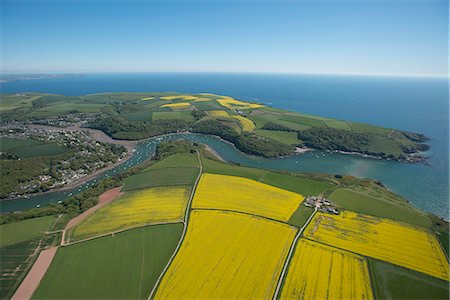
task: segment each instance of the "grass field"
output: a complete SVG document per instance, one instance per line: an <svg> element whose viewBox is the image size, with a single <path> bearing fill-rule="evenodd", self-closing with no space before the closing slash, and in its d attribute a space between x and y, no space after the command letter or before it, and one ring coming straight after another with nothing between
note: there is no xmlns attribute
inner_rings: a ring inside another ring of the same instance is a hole
<svg viewBox="0 0 450 300"><path fill-rule="evenodd" d="M161 168L176 167L199 167L199 164L198 159L196 154L188 153L179 153L172 155L160 161L145 169L144 170L143 172L150 170Z"/></svg>
<svg viewBox="0 0 450 300"><path fill-rule="evenodd" d="M275 140L285 144L294 145L299 144L302 142L298 139L298 135L297 132L280 131L272 130L267 130L259 129L254 131L255 134L259 136Z"/></svg>
<svg viewBox="0 0 450 300"><path fill-rule="evenodd" d="M326 125L327 126L332 128L344 130L351 131L352 129L348 123L346 121L336 120L328 119L330 120L323 120L323 121Z"/></svg>
<svg viewBox="0 0 450 300"><path fill-rule="evenodd" d="M29 139L22 139L2 138L0 141L0 151L9 153L17 156L21 158L26 158L42 156L51 156L60 154L64 152L64 148L54 143L45 143L37 140Z"/></svg>
<svg viewBox="0 0 450 300"><path fill-rule="evenodd" d="M34 218L26 220L16 222L8 224L0 225L0 241L1 247L3 247L24 241L30 240L36 238L45 234L45 232L49 231L54 220L54 216L46 216L44 217Z"/></svg>
<svg viewBox="0 0 450 300"><path fill-rule="evenodd" d="M141 228L65 247L60 248L44 278L34 295L33 299L147 299L151 289L174 251L182 232L182 224L169 224Z"/></svg>
<svg viewBox="0 0 450 300"><path fill-rule="evenodd" d="M155 111L153 112L152 113L152 121L160 120L175 119L180 119L188 122L195 121L195 118L192 116L191 111Z"/></svg>
<svg viewBox="0 0 450 300"><path fill-rule="evenodd" d="M343 208L360 213L372 215L374 216L388 218L419 226L429 227L430 223L430 220L426 214L410 206L406 206L405 203L401 203L395 202L380 195L376 195L372 196L365 191L358 191L347 189L337 189L328 197L338 205Z"/></svg>
<svg viewBox="0 0 450 300"><path fill-rule="evenodd" d="M199 172L198 168L163 168L159 169L150 169L144 172L133 175L127 178L123 181L125 185L124 190L127 191L151 187L166 186L182 186L193 185L197 177Z"/></svg>
<svg viewBox="0 0 450 300"><path fill-rule="evenodd" d="M292 176L284 174L272 172L268 172L261 180L261 182L294 192L307 196L321 194L331 189L335 189L335 186L326 182L321 181L298 176Z"/></svg>
<svg viewBox="0 0 450 300"><path fill-rule="evenodd" d="M192 206L193 208L214 209L229 210L248 213L283 221L289 220L304 198L302 195L294 193L242 177L203 173L196 189Z"/></svg>
<svg viewBox="0 0 450 300"><path fill-rule="evenodd" d="M131 121L151 121L151 117L152 115L150 111L146 110L142 110L142 111L131 112L120 115L126 119L126 120Z"/></svg>
<svg viewBox="0 0 450 300"><path fill-rule="evenodd" d="M447 280L449 275L449 268L447 259L438 241L435 236L427 231L408 225L393 221L355 213L349 211L345 211L338 216L320 213L316 214L315 216L304 232L304 236L311 239L340 248L388 262L433 276L438 278Z"/></svg>
<svg viewBox="0 0 450 300"><path fill-rule="evenodd" d="M311 128L311 126L303 124L280 119L276 119L278 120L273 121L274 123L288 128L292 130L299 131L305 130Z"/></svg>
<svg viewBox="0 0 450 300"><path fill-rule="evenodd" d="M297 246L289 266L289 270L285 279L280 299L373 299L373 295L370 282L370 277L367 262L364 258L341 250L303 239L299 239Z"/></svg>
<svg viewBox="0 0 450 300"><path fill-rule="evenodd" d="M327 191L335 188L335 186L329 183L304 177L300 176L296 176L273 172L255 168L236 166L208 159L202 158L203 170L206 173L221 174L248 178L259 181L263 183L277 187L307 196L321 194Z"/></svg>
<svg viewBox="0 0 450 300"><path fill-rule="evenodd" d="M222 298L233 299L271 299L288 252L296 231L289 226L247 215L227 212L209 211L197 211L192 211L186 238L174 260L165 274L155 295L155 299L208 299L217 299Z"/></svg>
<svg viewBox="0 0 450 300"><path fill-rule="evenodd" d="M296 211L294 213L291 217L288 222L290 224L299 227L299 228L303 226L306 222L309 217L310 217L314 210L313 208L307 207L304 205L300 204Z"/></svg>
<svg viewBox="0 0 450 300"><path fill-rule="evenodd" d="M449 299L449 286L447 281L438 279L430 276L397 266L376 260L370 259L369 264L373 279L374 291L378 299Z"/></svg>
<svg viewBox="0 0 450 300"><path fill-rule="evenodd" d="M316 127L326 127L326 125L323 120L315 118L313 118L305 117L293 114L285 114L278 119L281 121L285 121L293 123L300 124L305 126Z"/></svg>
<svg viewBox="0 0 450 300"><path fill-rule="evenodd" d="M126 193L110 204L98 210L73 230L73 238L77 240L88 237L98 235L142 225L164 222L172 222L181 221L184 216L185 207L189 198L191 189L188 187L160 187L140 190Z"/></svg>

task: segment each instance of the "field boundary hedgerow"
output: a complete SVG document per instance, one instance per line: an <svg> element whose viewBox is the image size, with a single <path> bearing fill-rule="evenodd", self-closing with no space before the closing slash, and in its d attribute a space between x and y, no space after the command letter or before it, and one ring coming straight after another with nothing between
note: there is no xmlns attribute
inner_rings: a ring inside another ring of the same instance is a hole
<svg viewBox="0 0 450 300"><path fill-rule="evenodd" d="M196 149L197 157L199 164L199 173L191 191L191 194L184 213L185 219L182 223L183 223L183 231L179 241L172 255L163 270L159 276L150 293L147 299L150 300L154 294L157 288L160 284L162 278L170 266L179 250L180 249L186 235L188 225L189 221L190 213L191 206L197 186L202 174L203 170L202 161L201 161L199 152Z"/></svg>

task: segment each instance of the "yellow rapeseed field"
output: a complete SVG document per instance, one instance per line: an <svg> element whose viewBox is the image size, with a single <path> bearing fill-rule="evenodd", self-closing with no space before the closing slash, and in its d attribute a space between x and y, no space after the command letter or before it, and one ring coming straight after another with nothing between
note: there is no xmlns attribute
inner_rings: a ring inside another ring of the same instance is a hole
<svg viewBox="0 0 450 300"><path fill-rule="evenodd" d="M90 236L111 232L136 226L154 223L178 221L182 220L191 189L187 187L159 187L143 189L126 193L110 204L99 210L75 228L73 234L75 238Z"/></svg>
<svg viewBox="0 0 450 300"><path fill-rule="evenodd" d="M205 173L201 177L194 196L193 205L194 208L200 208L230 210L249 213L287 222L303 200L303 196L298 194L245 178L233 176L221 175Z"/></svg>
<svg viewBox="0 0 450 300"><path fill-rule="evenodd" d="M438 241L434 235L422 229L390 220L345 211L339 216L320 213L315 216L304 232L305 237L370 257L385 261L421 272L443 279L448 280L449 272L449 266L445 255Z"/></svg>
<svg viewBox="0 0 450 300"><path fill-rule="evenodd" d="M177 103L165 104L160 107L168 107L172 109L187 108L191 106L191 104L187 102L180 102L182 103Z"/></svg>
<svg viewBox="0 0 450 300"><path fill-rule="evenodd" d="M239 122L243 130L243 131L250 132L254 131L256 127L254 123L249 119L245 117L241 116L233 116L233 118L237 119Z"/></svg>
<svg viewBox="0 0 450 300"><path fill-rule="evenodd" d="M289 270L285 280L280 299L373 299L367 262L363 257L341 250L304 239L300 239L297 246L289 266Z"/></svg>
<svg viewBox="0 0 450 300"><path fill-rule="evenodd" d="M188 95L175 95L171 96L164 96L159 98L163 100L168 100L181 99L186 101L193 100L197 99L199 97Z"/></svg>
<svg viewBox="0 0 450 300"><path fill-rule="evenodd" d="M221 105L227 108L232 109L250 109L264 107L263 105L252 103L245 102L234 99L231 97L226 96L222 96L221 98L217 100Z"/></svg>
<svg viewBox="0 0 450 300"><path fill-rule="evenodd" d="M213 117L228 117L229 115L227 111L223 110L210 110L212 111L207 111L207 114Z"/></svg>
<svg viewBox="0 0 450 300"><path fill-rule="evenodd" d="M165 274L155 295L155 299L272 299L283 265L296 232L292 227L281 223L237 213L219 211L193 210L191 214L186 237L178 253Z"/></svg>
<svg viewBox="0 0 450 300"><path fill-rule="evenodd" d="M155 98L153 97L149 97L145 98L140 99L142 100L152 100Z"/></svg>

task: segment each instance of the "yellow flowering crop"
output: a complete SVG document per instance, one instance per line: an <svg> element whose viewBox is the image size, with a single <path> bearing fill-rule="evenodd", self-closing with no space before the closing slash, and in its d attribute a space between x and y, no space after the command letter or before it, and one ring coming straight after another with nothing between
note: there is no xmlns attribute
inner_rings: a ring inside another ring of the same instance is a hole
<svg viewBox="0 0 450 300"><path fill-rule="evenodd" d="M367 262L364 258L346 251L341 250L304 239L299 239L294 255L290 263L288 272L284 284L281 295L281 299L373 299Z"/></svg>
<svg viewBox="0 0 450 300"><path fill-rule="evenodd" d="M245 102L234 99L231 97L226 96L222 96L221 99L216 100L223 106L230 109L250 109L264 107L263 105L252 103Z"/></svg>
<svg viewBox="0 0 450 300"><path fill-rule="evenodd" d="M152 100L155 98L153 97L149 97L145 98L140 99L142 100Z"/></svg>
<svg viewBox="0 0 450 300"><path fill-rule="evenodd" d="M213 117L228 117L229 115L227 111L223 110L210 110L212 111L207 111L207 114Z"/></svg>
<svg viewBox="0 0 450 300"><path fill-rule="evenodd" d="M190 192L190 188L184 187L159 187L155 188L149 188L125 193L117 200L99 210L75 228L74 233L75 238L90 236L106 233L141 225L163 222L181 221L184 216L184 212Z"/></svg>
<svg viewBox="0 0 450 300"><path fill-rule="evenodd" d="M365 215L357 214L353 212L344 211L344 213L338 216L320 213L316 215L308 226L305 231L305 237L327 244L398 265L431 275L443 279L448 280L449 272L449 266L445 255L438 241L434 235L424 230L387 219L383 219Z"/></svg>
<svg viewBox="0 0 450 300"><path fill-rule="evenodd" d="M165 274L155 295L155 299L272 299L283 265L296 232L292 227L281 223L243 214L219 211L193 210L191 214L186 237L178 253Z"/></svg>
<svg viewBox="0 0 450 300"><path fill-rule="evenodd" d="M305 197L301 195L245 178L233 176L221 175L205 173L202 176L197 187L193 202L193 208L202 208L230 210L248 213L283 221L288 221Z"/></svg>
<svg viewBox="0 0 450 300"><path fill-rule="evenodd" d="M177 103L165 104L160 107L167 107L176 109L183 108L187 108L191 106L191 104L186 102L180 102L182 103Z"/></svg>
<svg viewBox="0 0 450 300"><path fill-rule="evenodd" d="M181 99L186 101L193 100L197 99L199 97L188 95L175 95L171 96L164 96L159 98L163 100L168 100Z"/></svg>
<svg viewBox="0 0 450 300"><path fill-rule="evenodd" d="M254 122L249 119L245 117L241 116L233 116L233 118L237 119L239 122L243 130L243 131L250 132L254 131L255 129L256 128Z"/></svg>

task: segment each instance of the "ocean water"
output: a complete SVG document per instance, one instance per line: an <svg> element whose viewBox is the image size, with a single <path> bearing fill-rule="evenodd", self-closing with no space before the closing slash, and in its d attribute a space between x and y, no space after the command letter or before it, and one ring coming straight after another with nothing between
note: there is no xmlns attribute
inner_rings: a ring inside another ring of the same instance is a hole
<svg viewBox="0 0 450 300"><path fill-rule="evenodd" d="M133 91L170 91L192 93L206 92L229 95L239 99L259 102L280 108L312 114L397 128L426 134L430 139L431 150L427 153L430 157L430 165L382 161L335 154L310 153L305 155L275 160L250 157L217 140L206 137L196 137L195 140L202 140L214 147L225 159L246 165L294 171L348 174L363 178L372 178L380 180L393 191L403 196L420 208L448 219L449 209L449 132L448 81L444 79L426 78L375 77L300 75L175 73L174 73L141 73L137 74L92 74L76 77L69 77L8 82L0 84L1 93L35 92L58 93L68 95L78 95L90 93Z"/></svg>

